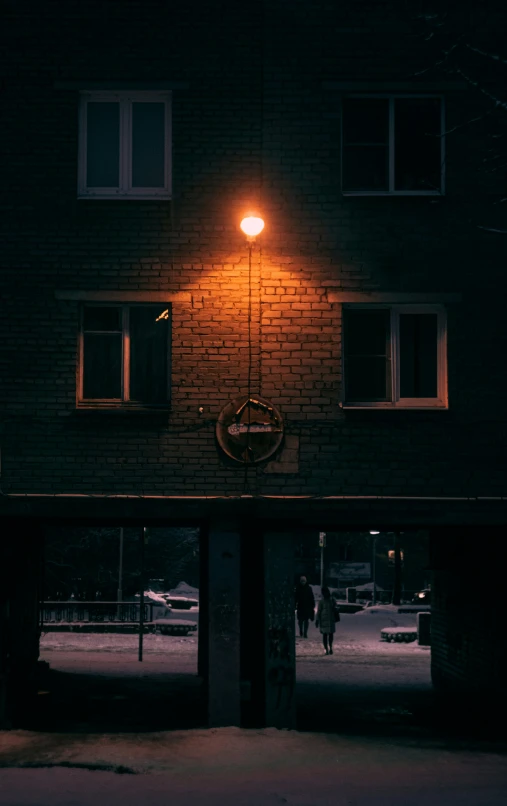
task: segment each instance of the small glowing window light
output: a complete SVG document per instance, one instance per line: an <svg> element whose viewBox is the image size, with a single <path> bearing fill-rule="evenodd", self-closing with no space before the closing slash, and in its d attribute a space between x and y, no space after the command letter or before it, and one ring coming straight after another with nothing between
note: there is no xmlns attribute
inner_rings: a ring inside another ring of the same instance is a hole
<svg viewBox="0 0 507 806"><path fill-rule="evenodd" d="M253 239L262 232L264 226L264 222L262 218L254 216L248 216L243 219L240 224L242 231L246 234L249 239Z"/></svg>
<svg viewBox="0 0 507 806"><path fill-rule="evenodd" d="M370 535L378 535L380 532L376 530L370 530Z"/></svg>

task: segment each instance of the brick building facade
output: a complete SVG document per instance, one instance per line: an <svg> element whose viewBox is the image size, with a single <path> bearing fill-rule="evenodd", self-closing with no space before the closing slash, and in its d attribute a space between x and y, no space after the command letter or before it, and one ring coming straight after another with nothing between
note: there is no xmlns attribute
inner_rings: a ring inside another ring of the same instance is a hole
<svg viewBox="0 0 507 806"><path fill-rule="evenodd" d="M9 528L32 533L50 519L102 522L199 524L208 536L209 631L206 636L212 724L238 720L239 681L250 661L238 638L231 680L217 678L225 661L216 626L221 618L233 633L238 614L219 613L221 596L244 597L230 582L237 571L248 590L247 574L240 571L239 547L266 579L264 630L275 630L270 604L276 588L289 591L293 575L288 547L296 528L412 527L441 529L447 524L490 529L505 526L507 386L503 369L505 240L479 227L501 188L481 168L488 135L487 122L468 128L461 123L483 115L488 101L461 79L451 81L432 69L437 53L421 34L413 4L404 2L350 4L265 2L246 9L234 2L188 4L150 0L8 4L4 34L8 45L3 63L2 303L0 358L2 397L2 513ZM284 421L284 441L267 461L246 466L226 456L217 444L216 421L225 404L249 392L275 404ZM147 309L152 320L162 316L170 345L162 371L147 346L141 319ZM352 344L366 321L354 319L358 312L378 315L365 325L390 345L380 356L374 342L344 346L344 322ZM291 723L292 716L274 716L269 698L269 643L258 689L270 724ZM442 685L464 675L457 653L453 662L434 651L435 677ZM266 227L250 252L239 222L247 212L262 214ZM92 184L93 172L109 172L120 131L120 168L109 192ZM428 120L438 109L431 147L417 135L417 114ZM163 172L147 190L127 161L139 146L140 173ZM408 359L403 335L425 317L421 338ZM228 716L219 711L225 687L238 695ZM170 368L155 390L145 370L148 353L156 377ZM116 384L112 394L95 389L96 373ZM93 138L114 131L105 157ZM219 566L224 553L233 555L234 572ZM402 368L409 362L413 376L408 393ZM380 392L360 379L380 377ZM488 677L488 658L473 671ZM138 387L147 392L148 404L132 393ZM499 27L506 15L496 10Z"/></svg>

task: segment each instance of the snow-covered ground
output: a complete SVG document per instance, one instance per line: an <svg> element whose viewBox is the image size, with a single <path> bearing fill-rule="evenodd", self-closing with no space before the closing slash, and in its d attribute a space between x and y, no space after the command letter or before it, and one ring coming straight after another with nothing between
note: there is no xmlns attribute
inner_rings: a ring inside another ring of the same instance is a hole
<svg viewBox="0 0 507 806"><path fill-rule="evenodd" d="M382 627L414 626L415 614L400 615L391 607L378 607L353 615L342 615L335 635L335 654L324 656L319 631L311 624L308 639L296 638L298 718L311 724L307 715L319 712L337 722L326 733L228 728L151 732L81 733L76 729L69 733L20 731L0 732L0 806L139 806L140 802L149 806L293 806L507 806L507 770L504 747L480 747L480 753L468 743L433 739L422 733L383 736L366 733L339 734L351 713L359 726L363 709L369 708L369 724L377 712L405 719L404 701L430 691L430 651L413 644L386 644L379 639ZM42 655L56 670L145 679L146 691L151 692L158 709L169 678L178 688L178 697L196 696L198 689L188 690L177 679L196 679L197 637L146 635L144 640L145 662L137 663L137 635L50 633L42 638ZM123 693L129 696L131 681L125 679ZM340 713L348 713L340 724Z"/></svg>
<svg viewBox="0 0 507 806"><path fill-rule="evenodd" d="M72 734L38 734L22 731L0 732L0 806L168 806L345 806L507 806L507 766L501 752L485 748L479 753L471 747L449 747L441 742L387 741L270 729L248 731L230 727L218 729L148 733L86 735ZM40 768L12 769L22 765Z"/></svg>
<svg viewBox="0 0 507 806"><path fill-rule="evenodd" d="M414 627L416 623L416 613L398 614L395 606L383 605L365 609L355 614L342 614L340 622L336 624L335 644L336 650L391 654L418 651L428 652L416 644L408 645L393 645L380 640L380 632L383 627ZM41 639L41 649L42 653L60 650L66 651L137 652L138 636L134 634L110 633L89 633L77 632L44 632ZM144 635L144 650L147 654L193 652L197 652L197 639L196 632L186 637L164 636L156 633ZM320 655L321 636L314 623L310 623L308 638L306 641L297 637L296 646L297 657L301 659ZM198 607L187 611L175 611L171 617L198 621Z"/></svg>
<svg viewBox="0 0 507 806"><path fill-rule="evenodd" d="M380 634L383 627L416 627L416 613L399 614L396 607L391 605L382 605L365 609L354 614L341 614L341 620L336 625L336 630L334 642L336 652L352 652L372 654L409 654L420 653L429 654L428 648L420 647L417 643L411 644L395 644L382 641ZM321 644L321 634L312 621L309 626L308 639L296 639L296 650L298 658L307 658L317 654L317 644Z"/></svg>
<svg viewBox="0 0 507 806"><path fill-rule="evenodd" d="M399 614L391 606L381 606L353 615L343 614L336 628L333 656L324 656L320 633L311 623L307 640L296 637L298 724L307 731L318 712L328 719L326 733L228 728L146 732L80 733L76 726L71 733L16 731L0 733L0 806L139 806L140 802L149 806L294 806L507 806L507 768L503 747L474 750L470 744L428 738L424 732L374 736L369 726L363 737L358 730L364 712L370 726L378 713L383 718L406 719L411 702L425 703L430 687L430 651L415 644L389 644L379 640L382 627L413 627L416 614ZM185 680L196 681L197 635L185 637L154 635L144 636L144 662L137 662L137 635L74 633L46 633L41 641L41 655L55 670L122 680L120 703L128 703L139 677L159 709L163 693L176 685L176 702L199 695ZM87 707L106 708L106 698L90 699ZM355 720L352 735L346 735L351 719Z"/></svg>
<svg viewBox="0 0 507 806"><path fill-rule="evenodd" d="M139 637L135 634L109 633L49 632L42 635L40 644L41 650L41 659L52 660L47 655L60 651L81 653L86 652L117 653L137 655L139 642ZM155 654L168 656L177 653L197 654L197 638L195 632L185 637L179 636L167 636L156 633L143 635L143 652L148 655Z"/></svg>
<svg viewBox="0 0 507 806"><path fill-rule="evenodd" d="M430 690L430 650L415 643L388 643L379 639L382 627L410 627L415 625L415 614L399 614L389 606L368 609L357 614L342 614L341 620L336 626L333 656L325 656L320 631L311 623L307 639L296 637L297 681L302 684L316 682L329 685L339 684L343 691L373 688L378 691L383 688ZM134 634L80 633L46 633L41 640L41 659L49 662L52 669L104 675L134 676L161 675L165 673L196 675L198 639L195 632L186 637L149 634L143 637L143 663L138 663L138 636Z"/></svg>

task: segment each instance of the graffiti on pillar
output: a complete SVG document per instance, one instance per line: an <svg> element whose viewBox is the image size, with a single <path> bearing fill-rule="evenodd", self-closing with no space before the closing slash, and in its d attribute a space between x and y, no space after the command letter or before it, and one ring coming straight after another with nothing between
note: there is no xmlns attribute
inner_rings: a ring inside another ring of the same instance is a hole
<svg viewBox="0 0 507 806"><path fill-rule="evenodd" d="M268 657L271 659L278 659L286 661L290 660L290 640L288 630L285 628L270 628L268 632Z"/></svg>
<svg viewBox="0 0 507 806"><path fill-rule="evenodd" d="M276 689L276 709L280 707L283 697L287 698L289 703L292 701L295 683L295 671L291 659L291 647L290 634L288 628L270 628L268 631L268 657L270 667L268 673L268 683Z"/></svg>
<svg viewBox="0 0 507 806"><path fill-rule="evenodd" d="M215 599L210 600L210 612L212 619L213 631L216 638L227 643L236 640L239 634L239 609L234 600L235 596L234 591L229 587L224 587L220 592Z"/></svg>

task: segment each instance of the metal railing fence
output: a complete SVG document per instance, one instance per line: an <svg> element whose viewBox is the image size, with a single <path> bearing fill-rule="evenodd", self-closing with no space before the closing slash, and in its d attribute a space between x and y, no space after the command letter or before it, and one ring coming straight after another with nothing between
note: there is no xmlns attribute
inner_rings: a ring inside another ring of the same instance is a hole
<svg viewBox="0 0 507 806"><path fill-rule="evenodd" d="M41 624L69 623L138 623L140 619L140 603L132 602L78 601L46 601L41 604ZM143 623L153 622L153 603L143 603Z"/></svg>

